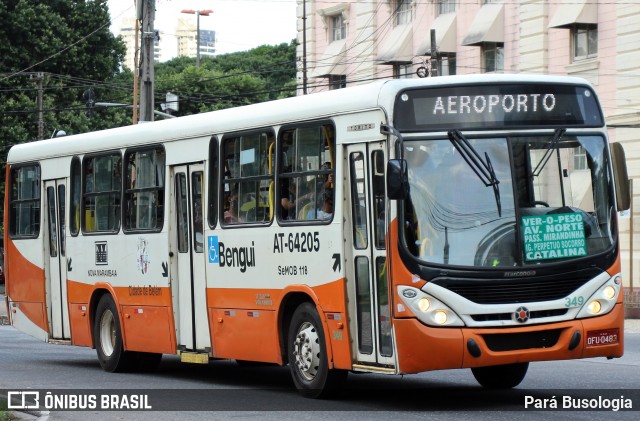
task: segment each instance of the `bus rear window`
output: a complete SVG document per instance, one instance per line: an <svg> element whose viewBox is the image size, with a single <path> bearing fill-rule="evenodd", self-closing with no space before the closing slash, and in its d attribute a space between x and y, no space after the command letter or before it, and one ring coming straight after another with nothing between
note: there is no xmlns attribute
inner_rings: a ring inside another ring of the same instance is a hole
<svg viewBox="0 0 640 421"><path fill-rule="evenodd" d="M37 165L30 165L11 169L11 187L9 209L10 209L9 220L9 233L12 238L34 238L38 236L40 228L40 167Z"/></svg>

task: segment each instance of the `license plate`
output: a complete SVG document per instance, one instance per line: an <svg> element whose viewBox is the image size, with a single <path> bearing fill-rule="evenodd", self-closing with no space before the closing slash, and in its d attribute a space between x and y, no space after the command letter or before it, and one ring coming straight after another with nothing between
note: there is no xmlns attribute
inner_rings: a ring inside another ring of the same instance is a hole
<svg viewBox="0 0 640 421"><path fill-rule="evenodd" d="M611 329L592 331L587 331L587 347L592 347L619 344L619 329Z"/></svg>

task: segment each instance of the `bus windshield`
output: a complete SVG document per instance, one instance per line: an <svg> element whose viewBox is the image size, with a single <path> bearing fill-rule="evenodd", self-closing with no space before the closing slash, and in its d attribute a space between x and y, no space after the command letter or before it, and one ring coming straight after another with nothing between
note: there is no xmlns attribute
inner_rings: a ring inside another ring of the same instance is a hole
<svg viewBox="0 0 640 421"><path fill-rule="evenodd" d="M509 268L563 261L598 254L609 249L614 243L612 226L614 214L605 138L596 135L586 136L569 135L557 130L555 134L524 137L473 138L461 136L469 149L465 153L451 137L439 139L411 139L404 142L410 188L410 194L404 205L405 244L411 253L427 264ZM489 168L489 177L483 177L480 166ZM470 155L480 157L479 164L470 163Z"/></svg>

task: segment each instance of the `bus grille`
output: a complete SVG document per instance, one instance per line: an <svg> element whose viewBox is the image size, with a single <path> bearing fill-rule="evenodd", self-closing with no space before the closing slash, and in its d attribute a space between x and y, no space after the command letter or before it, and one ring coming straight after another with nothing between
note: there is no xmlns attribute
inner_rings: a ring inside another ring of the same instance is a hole
<svg viewBox="0 0 640 421"><path fill-rule="evenodd" d="M511 321L514 317L514 312L510 313L481 314L475 314L471 315L472 319L477 322ZM565 315L569 310L565 308L563 309L555 309L532 311L530 313L529 319L533 321L538 319L552 317L556 317Z"/></svg>
<svg viewBox="0 0 640 421"><path fill-rule="evenodd" d="M505 334L487 334L482 336L489 349L495 352L542 348L548 348L554 346L557 342L563 329L553 329L534 332L513 333Z"/></svg>
<svg viewBox="0 0 640 421"><path fill-rule="evenodd" d="M437 278L431 281L435 284L452 291L473 302L480 304L500 304L534 302L548 301L564 298L593 278L598 275L600 271L587 270L572 273L573 277L560 275L521 279L475 279Z"/></svg>

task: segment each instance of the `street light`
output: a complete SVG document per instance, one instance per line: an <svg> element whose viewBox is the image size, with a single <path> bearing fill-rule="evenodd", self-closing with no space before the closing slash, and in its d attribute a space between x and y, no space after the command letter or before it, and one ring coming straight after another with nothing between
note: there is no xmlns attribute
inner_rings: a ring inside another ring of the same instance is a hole
<svg viewBox="0 0 640 421"><path fill-rule="evenodd" d="M214 11L209 9L205 10L199 10L183 9L180 13L189 14L195 14L197 18L197 46L196 63L196 67L200 67L200 17L201 15L205 16L209 16Z"/></svg>

